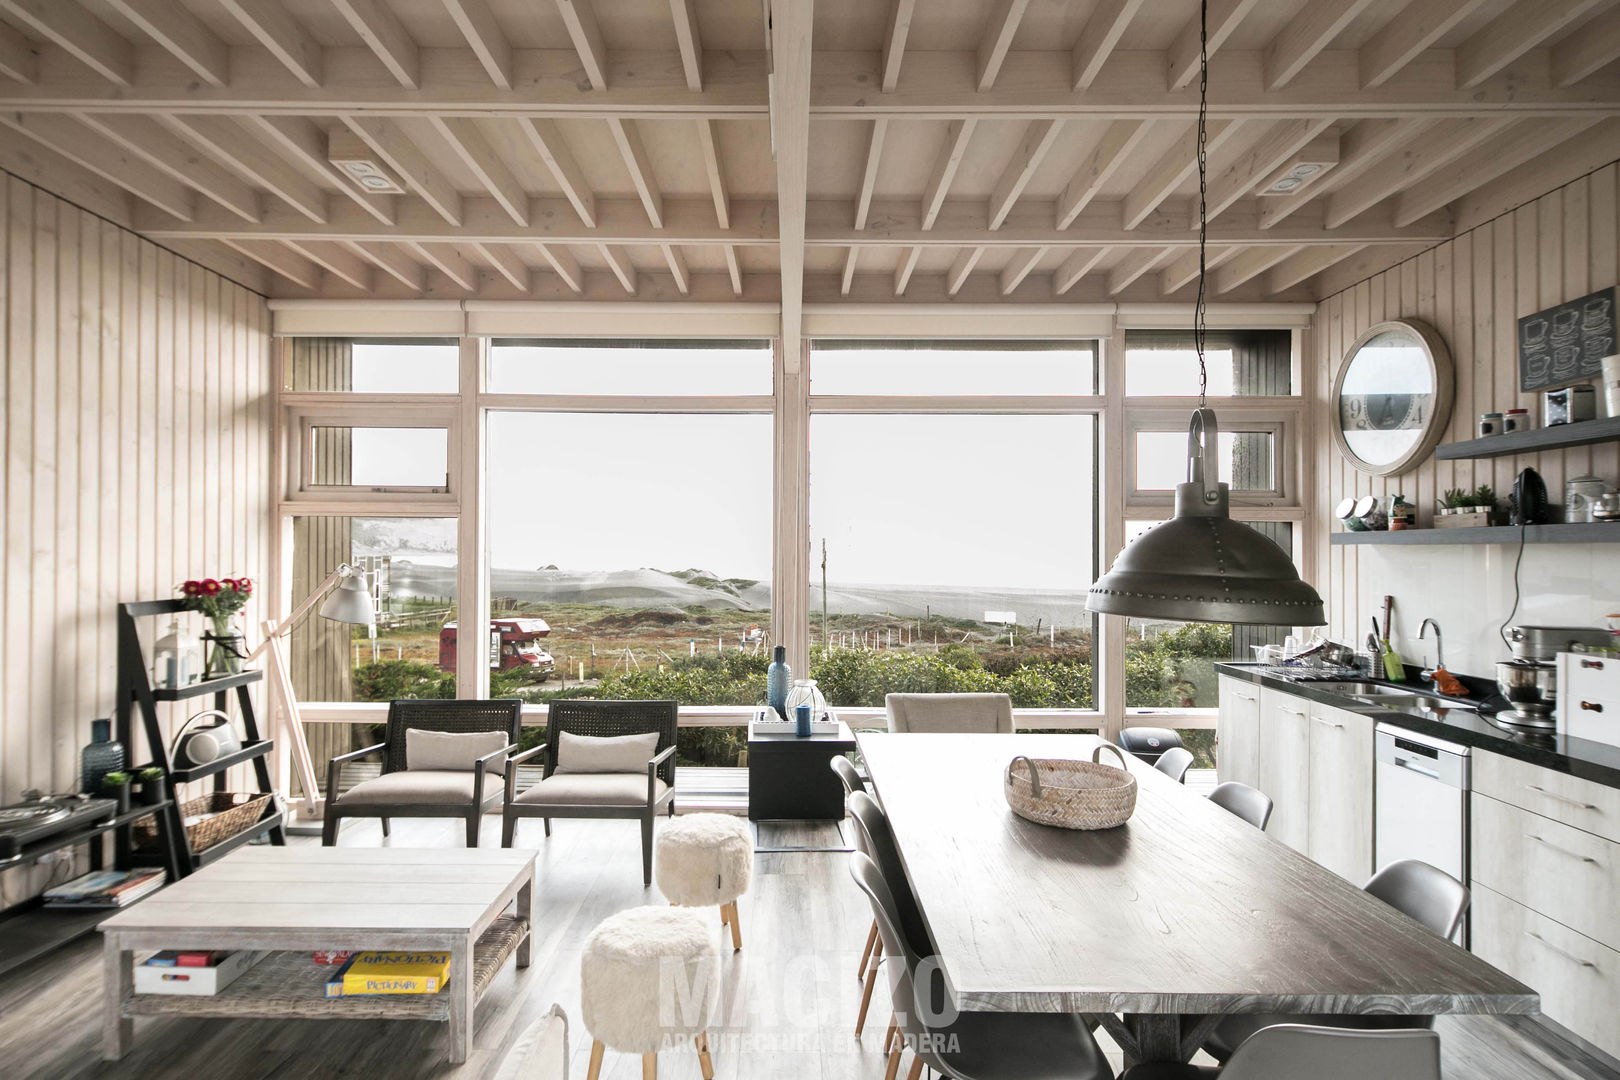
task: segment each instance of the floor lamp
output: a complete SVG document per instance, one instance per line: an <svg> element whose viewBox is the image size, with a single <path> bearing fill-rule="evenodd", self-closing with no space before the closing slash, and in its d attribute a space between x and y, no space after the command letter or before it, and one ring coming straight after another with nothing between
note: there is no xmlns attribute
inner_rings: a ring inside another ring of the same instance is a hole
<svg viewBox="0 0 1620 1080"><path fill-rule="evenodd" d="M299 715L297 699L281 640L325 596L318 613L321 617L344 624L375 626L375 611L364 570L344 562L340 565L296 607L284 621L265 620L262 625L265 638L247 659L251 662L262 655L266 658L267 675L281 706L284 738L304 796L297 807L303 820L317 820L324 815L324 801Z"/></svg>

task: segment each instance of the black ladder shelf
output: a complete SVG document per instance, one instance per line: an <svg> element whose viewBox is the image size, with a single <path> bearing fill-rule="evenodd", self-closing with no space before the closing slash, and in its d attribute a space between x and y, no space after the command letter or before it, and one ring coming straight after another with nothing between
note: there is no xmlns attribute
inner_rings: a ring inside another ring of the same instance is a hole
<svg viewBox="0 0 1620 1080"><path fill-rule="evenodd" d="M258 822L201 852L192 851L183 821L182 800L174 785L214 777L214 791L225 791L227 770L234 765L252 761L259 793L273 793L267 756L274 743L260 734L251 695L251 685L262 680L262 671L252 670L206 680L178 689L153 689L136 619L181 613L188 610L180 599L118 604L118 690L116 720L117 738L127 747L132 747L133 721L138 710L152 762L163 770L170 782L170 798L158 821L162 846L176 851L179 872L182 877L263 834L277 847L285 843L284 816L273 798ZM179 701L213 695L213 709L226 712L230 691L235 690L244 739L241 750L205 765L174 769L157 715L158 701Z"/></svg>

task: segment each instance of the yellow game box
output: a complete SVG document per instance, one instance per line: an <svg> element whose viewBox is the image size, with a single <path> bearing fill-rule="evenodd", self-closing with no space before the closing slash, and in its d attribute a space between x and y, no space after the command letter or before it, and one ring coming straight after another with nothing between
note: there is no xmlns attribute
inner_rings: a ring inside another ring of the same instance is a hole
<svg viewBox="0 0 1620 1080"><path fill-rule="evenodd" d="M363 952L355 954L326 983L326 997L391 994L434 994L443 989L448 979L449 954L441 952Z"/></svg>

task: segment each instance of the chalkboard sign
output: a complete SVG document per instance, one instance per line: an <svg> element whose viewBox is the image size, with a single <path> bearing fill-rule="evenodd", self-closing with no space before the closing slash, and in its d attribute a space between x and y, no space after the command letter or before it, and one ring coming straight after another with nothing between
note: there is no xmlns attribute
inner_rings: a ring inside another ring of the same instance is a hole
<svg viewBox="0 0 1620 1080"><path fill-rule="evenodd" d="M1539 391L1563 386L1601 375L1601 359L1616 352L1616 288L1610 287L1518 319L1520 385L1521 391Z"/></svg>

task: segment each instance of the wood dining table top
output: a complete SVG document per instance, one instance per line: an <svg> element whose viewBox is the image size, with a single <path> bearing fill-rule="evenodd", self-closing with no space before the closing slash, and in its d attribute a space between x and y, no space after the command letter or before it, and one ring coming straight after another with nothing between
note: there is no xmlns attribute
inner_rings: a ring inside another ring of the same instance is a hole
<svg viewBox="0 0 1620 1080"><path fill-rule="evenodd" d="M1533 1013L1540 1010L1537 993L1306 857L1134 758L1130 759L1139 793L1132 819L1114 830L1078 831L1038 825L1015 816L1003 796L1004 773L1014 755L1089 760L1100 738L1077 734L861 734L859 745L957 1007L968 1011L1154 1014L1297 1013Z"/></svg>

